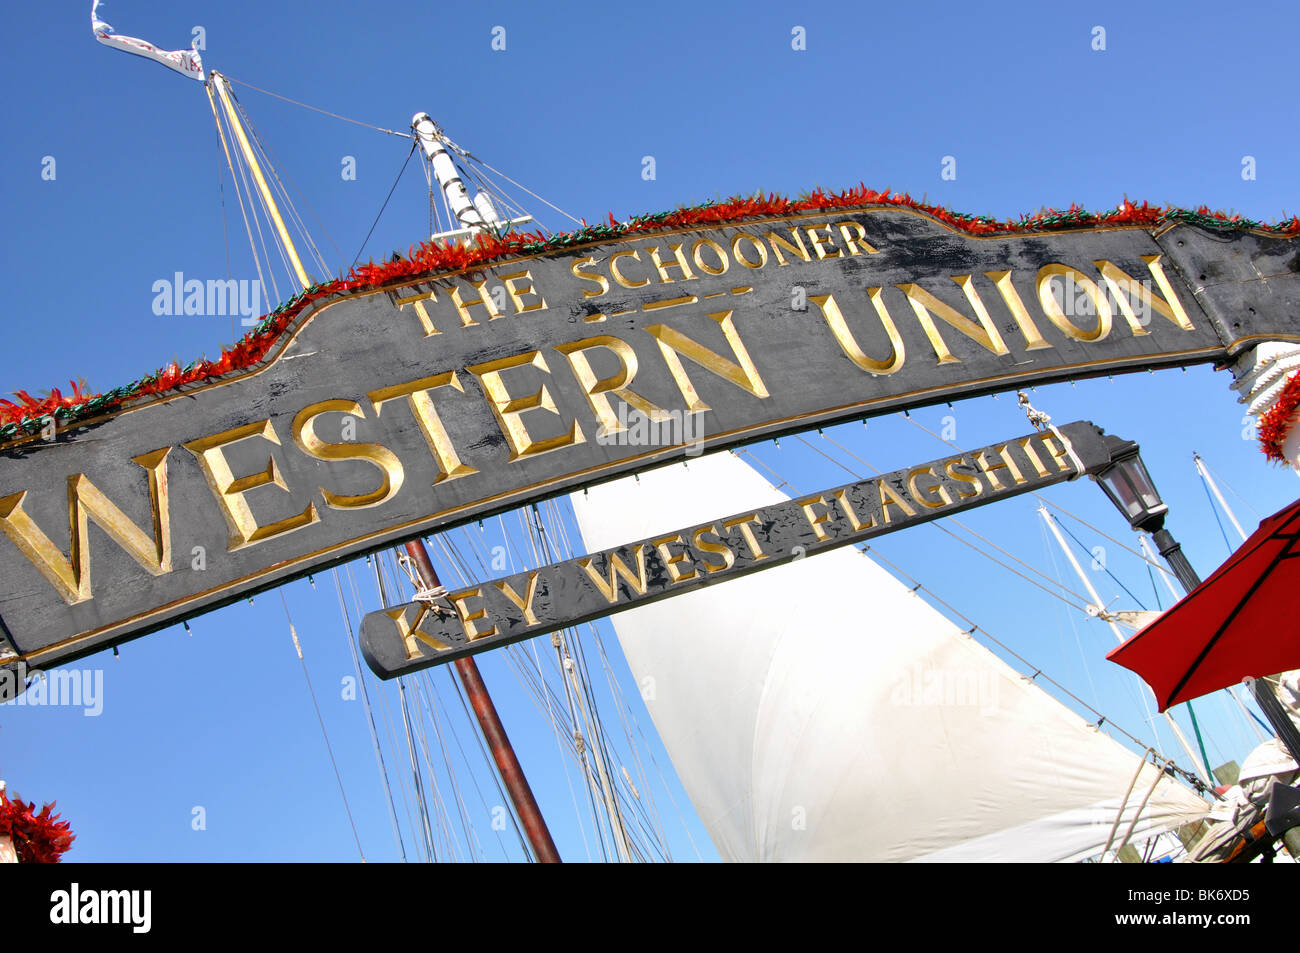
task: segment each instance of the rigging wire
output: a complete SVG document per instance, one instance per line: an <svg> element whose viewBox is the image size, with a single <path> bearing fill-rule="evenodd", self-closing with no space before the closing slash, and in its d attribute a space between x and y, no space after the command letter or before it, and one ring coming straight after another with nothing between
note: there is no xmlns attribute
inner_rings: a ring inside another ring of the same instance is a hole
<svg viewBox="0 0 1300 953"><path fill-rule="evenodd" d="M266 288L266 281L258 248L253 237L253 229L250 225L242 194L239 187L240 175L236 173L236 168L228 144L221 116L216 107L215 98L210 85L205 84L217 129L228 167L232 170L232 183L239 203L255 266L259 276L259 282L262 288ZM239 170L242 174L242 165Z"/></svg>
<svg viewBox="0 0 1300 953"><path fill-rule="evenodd" d="M231 266L226 203L224 188L224 168L219 157L217 163L219 190L223 232L223 243L226 263L225 274L227 281L231 278ZM234 309L231 311L231 330L232 342L238 339L238 335L235 329L234 318ZM212 103L214 118L216 113L215 103ZM218 124L218 131L220 134L220 128ZM209 97L211 93L209 89Z"/></svg>
<svg viewBox="0 0 1300 953"><path fill-rule="evenodd" d="M317 107L306 104L237 79L223 72L226 79L232 82L303 108L327 115L341 120L387 134L410 139L415 138L411 133L398 131L357 120Z"/></svg>
<svg viewBox="0 0 1300 953"><path fill-rule="evenodd" d="M1209 505L1217 524L1230 557L1235 550L1228 537L1217 507L1212 496L1210 488L1205 478L1198 469L1198 474L1207 498Z"/></svg>
<svg viewBox="0 0 1300 953"><path fill-rule="evenodd" d="M425 862L429 860L428 855L424 853L423 839L417 835L418 828L411 806L412 799L407 787L406 779L403 771L396 772L404 810L418 861ZM388 742L395 765L399 763L397 756L398 746L384 686L377 686L376 696L384 723ZM353 569L354 563L349 563L344 566L356 618L363 618L365 613L361 601Z"/></svg>
<svg viewBox="0 0 1300 953"><path fill-rule="evenodd" d="M352 264L354 268L370 239L397 186L405 172L410 159L415 152L417 144L413 143L386 198L370 228L362 244L353 260Z"/></svg>
<svg viewBox="0 0 1300 953"><path fill-rule="evenodd" d="M477 163L486 169L500 176L513 185L527 193L534 198L578 224L584 224L581 220L560 208L511 178L501 171L496 169L483 160L464 149L444 136L443 142L469 161Z"/></svg>
<svg viewBox="0 0 1300 953"><path fill-rule="evenodd" d="M1104 563L1102 567L1103 570L1143 611L1146 611L1146 607L1143 603ZM1094 554L1072 533L1068 527L1061 525L1065 532L1086 555L1091 556Z"/></svg>
<svg viewBox="0 0 1300 953"><path fill-rule="evenodd" d="M1072 613L1066 616L1076 645L1092 698L1100 698L1097 688L1088 656L1084 649L1076 618ZM1041 542L1051 564L1054 573L1063 574L1058 562L1055 549L1050 538L1050 532L1045 521L1039 520L1039 529ZM1148 711L1147 723L1156 735L1157 747L1161 743L1158 733ZM1130 700L1137 701L1134 690L1130 683L1128 693ZM1063 635L1058 629L1058 639L1063 642Z"/></svg>
<svg viewBox="0 0 1300 953"><path fill-rule="evenodd" d="M423 780L413 742L411 720L404 677L398 677L396 681L407 747L407 753L411 768L413 786L422 824L422 830L431 861L436 862L438 857L433 843L434 839L430 817L428 800L425 793ZM385 609L391 606L380 572L379 559L366 558L373 571L375 584L381 607Z"/></svg>
<svg viewBox="0 0 1300 953"><path fill-rule="evenodd" d="M1219 484L1224 486L1255 516L1256 520L1262 519L1261 515L1257 509L1245 498L1232 487L1220 474L1210 467L1204 457L1201 457L1201 462L1207 471L1215 480Z"/></svg>
<svg viewBox="0 0 1300 953"><path fill-rule="evenodd" d="M316 713L330 761L333 768L344 805L362 862L366 861L339 770L311 681L297 634L289 610L283 587L279 587L279 592L289 626L292 642L301 665L312 703Z"/></svg>
<svg viewBox="0 0 1300 953"><path fill-rule="evenodd" d="M270 173L283 198L285 203L300 234L310 248L317 263L328 273L328 265L312 237L296 207L288 190L280 180L278 171L281 163L262 138L242 104L232 94L232 100L252 136L253 142L260 152L265 166ZM289 174L286 166L285 175L323 232L333 245L341 261L344 256L325 226L308 201L304 193Z"/></svg>
<svg viewBox="0 0 1300 953"><path fill-rule="evenodd" d="M252 143L258 151L264 168L270 173L271 179L278 189L282 203L289 212L290 219L311 251L316 263L327 273L329 268L296 208L291 196L280 179L277 170L278 162L271 153L242 105L232 91L231 100L251 136Z"/></svg>
<svg viewBox="0 0 1300 953"><path fill-rule="evenodd" d="M672 861L666 833L647 773L641 759L641 750L632 737L629 722L636 725L644 743L646 739L622 690L605 649L602 631L593 621L587 624L601 659L611 697L614 701L627 745L637 769L655 823L646 825L658 836L660 850L665 859ZM573 519L571 506L562 507L559 497L544 502L550 511L551 521L557 530L563 558L572 558L576 550L570 537L565 515ZM659 781L677 809L666 780L647 743L647 754L659 776ZM699 853L689 829L683 819L683 826L698 857ZM635 807L639 810L645 810L638 796Z"/></svg>
<svg viewBox="0 0 1300 953"><path fill-rule="evenodd" d="M494 767L490 772L500 799L498 806L503 806L510 818L520 845L526 857L535 860L531 850L531 846L525 837L512 799L505 792L499 772L495 767L496 763L486 748L481 732L474 730L474 734L486 763ZM446 534L438 534L437 539L461 583L468 583L470 576L458 554L449 549ZM452 681L456 688L457 696L460 700L468 723L473 726L478 724L476 717L471 715L467 700L458 679L452 677Z"/></svg>
<svg viewBox="0 0 1300 953"><path fill-rule="evenodd" d="M356 678L362 694L363 705L374 750L382 779L394 834L403 862L408 861L398 822L389 776L379 740L369 695L369 691L361 669L351 618L347 610L342 587L337 568L331 570L336 586L340 611L343 616L346 628L346 638L352 658Z"/></svg>
<svg viewBox="0 0 1300 953"><path fill-rule="evenodd" d="M246 159L241 150L236 150L234 154L238 163L238 174L248 198L248 204L253 226L257 233L256 246L265 258L267 270L266 274L270 279L272 289L276 300L281 300L277 282L267 242L262 233L261 220L258 215L259 201L265 215L265 197L249 183ZM276 239L276 245L286 270L290 270L277 234ZM250 231L250 243L254 242ZM225 121L229 124L230 120L226 117ZM268 214L268 223L270 219Z"/></svg>

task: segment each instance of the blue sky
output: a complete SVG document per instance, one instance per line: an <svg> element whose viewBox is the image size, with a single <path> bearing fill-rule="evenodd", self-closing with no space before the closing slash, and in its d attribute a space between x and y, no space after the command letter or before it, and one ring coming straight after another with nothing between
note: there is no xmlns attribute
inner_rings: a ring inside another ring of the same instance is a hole
<svg viewBox="0 0 1300 953"><path fill-rule="evenodd" d="M793 195L816 186L892 188L967 212L1007 217L1047 207L1111 208L1123 198L1226 209L1271 222L1300 208L1294 171L1300 159L1293 86L1283 80L1300 18L1293 4L938 4L926 6L714 4L389 4L377 9L329 0L275 3L116 0L101 13L120 32L179 49L203 26L206 64L238 80L372 124L405 131L414 112L429 111L453 139L565 210L593 222L762 189ZM136 379L175 358L213 357L233 336L230 318L155 316L153 282L174 275L256 278L208 105L200 84L93 42L87 1L14 7L5 22L16 43L1 63L7 118L0 195L8 295L0 389L37 392L83 376L99 391ZM355 859L358 851L277 594L268 594L177 627L75 665L103 672L103 710L0 708L0 776L27 799L57 800L79 836L70 860ZM1268 466L1248 438L1228 377L1205 367L1039 388L1033 400L1061 422L1086 417L1137 442L1171 510L1170 528L1205 575L1229 553L1190 456L1198 450L1224 481L1246 527L1296 498L1296 476ZM876 549L1133 732L1145 731L1131 676L1104 661L1111 633L965 550L931 527L881 540ZM408 142L235 87L264 140L324 228L313 229L332 269L350 265L401 167ZM366 858L398 856L363 712L339 687L353 671L330 575L284 588ZM482 664L566 858L596 856L593 830L580 830L553 736L502 657ZM938 431L951 416L957 442L972 448L1028 429L1010 394L917 411L914 420ZM939 456L941 445L908 422L892 417L840 429L855 451L883 471ZM427 232L425 184L414 164L399 184L362 257L404 250ZM973 513L967 522L1048 572L1057 560L1027 499ZM844 483L849 477L800 442L757 445L752 452L802 491ZM714 856L640 710L640 722L666 775L656 802L672 817L670 793L688 817L664 822L675 859ZM1048 496L1128 543L1128 530L1093 486L1058 486ZM1108 565L1133 593L1094 572L1103 599L1156 604L1145 568L1112 546ZM1208 701L1212 762L1245 756L1251 736ZM465 798L487 857L520 857L518 845L490 830L495 791ZM445 671L433 683L463 744L473 745ZM640 704L608 626L603 639L633 710ZM493 784L481 767L462 769L464 790ZM352 571L365 599L375 602L369 567ZM543 223L560 230L566 221L534 204ZM943 157L956 158L956 179L941 179ZM1110 544L1074 525L1085 547ZM793 28L804 27L807 49L792 50ZM642 178L643 157L655 157L656 178ZM506 49L491 49L496 26L505 27ZM1242 178L1244 157L1254 157L1255 179ZM194 808L203 807L207 829L194 830ZM1100 25L1106 49L1091 48ZM340 174L351 156L356 179Z"/></svg>

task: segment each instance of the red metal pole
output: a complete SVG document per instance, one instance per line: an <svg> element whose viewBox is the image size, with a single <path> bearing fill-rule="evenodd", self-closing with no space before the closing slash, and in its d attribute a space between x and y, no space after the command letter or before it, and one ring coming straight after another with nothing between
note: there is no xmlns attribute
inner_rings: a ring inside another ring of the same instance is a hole
<svg viewBox="0 0 1300 953"><path fill-rule="evenodd" d="M538 860L544 863L560 863L561 859L526 778L475 661L471 656L453 662L509 794ZM440 583L424 543L418 539L405 544L406 551L416 563L421 577L427 585L437 587Z"/></svg>

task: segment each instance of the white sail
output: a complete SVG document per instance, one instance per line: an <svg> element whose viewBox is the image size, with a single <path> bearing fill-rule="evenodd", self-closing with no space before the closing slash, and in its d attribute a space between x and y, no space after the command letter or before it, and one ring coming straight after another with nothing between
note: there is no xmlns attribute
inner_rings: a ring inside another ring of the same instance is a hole
<svg viewBox="0 0 1300 953"><path fill-rule="evenodd" d="M855 548L844 548L622 613L611 620L679 777L723 858L732 861L1079 860L1102 852L1123 806L1114 844L1118 846L1144 797L1151 794L1132 835L1134 841L1205 814L1206 802L1147 765L1135 781L1140 759L1011 669ZM586 546L590 552L787 498L738 458L724 452L592 488L571 497Z"/></svg>

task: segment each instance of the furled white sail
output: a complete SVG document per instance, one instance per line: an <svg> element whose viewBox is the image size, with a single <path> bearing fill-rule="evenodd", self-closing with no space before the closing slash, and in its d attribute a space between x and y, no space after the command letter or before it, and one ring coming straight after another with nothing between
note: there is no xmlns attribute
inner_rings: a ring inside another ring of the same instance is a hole
<svg viewBox="0 0 1300 953"><path fill-rule="evenodd" d="M1122 810L1114 843L1118 845L1143 799L1150 794L1132 839L1193 820L1208 809L1200 797L1146 765L1136 779L1140 759L1012 670L858 550L847 547L622 613L611 620L677 772L723 859L740 861L1077 860L1101 853ZM723 452L592 488L571 497L588 552L776 502L786 497L737 457Z"/></svg>

